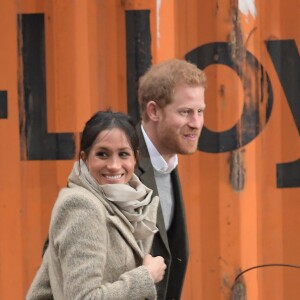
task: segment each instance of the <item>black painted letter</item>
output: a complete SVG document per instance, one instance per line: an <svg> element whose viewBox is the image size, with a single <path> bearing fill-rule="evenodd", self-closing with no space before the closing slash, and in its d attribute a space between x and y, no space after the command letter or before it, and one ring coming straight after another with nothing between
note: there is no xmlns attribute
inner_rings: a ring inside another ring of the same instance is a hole
<svg viewBox="0 0 300 300"><path fill-rule="evenodd" d="M299 133L300 135L300 58L295 41L291 40L280 40L278 41L266 41L266 45L277 73L285 94L294 119ZM291 162L277 164L277 187L281 188L296 187L300 187L300 157L299 159Z"/></svg>
<svg viewBox="0 0 300 300"><path fill-rule="evenodd" d="M20 58L19 67L20 71L19 78L19 99L20 121L20 133L21 155L21 160L73 160L75 152L75 139L73 133L47 133L47 121L45 57L45 37L44 14L22 14L18 16L19 44L19 54Z"/></svg>
<svg viewBox="0 0 300 300"><path fill-rule="evenodd" d="M239 121L233 127L226 131L220 132L213 132L204 126L201 136L199 140L198 149L205 152L216 153L232 151L244 146L253 140L262 130L270 118L272 108L273 98L272 87L268 75L264 70L262 66L252 54L247 51L244 64L248 74L245 74L241 66L234 63L230 55L231 51L231 46L223 41L207 44L193 50L186 55L186 60L196 64L201 70L212 64L222 64L227 66L234 70L241 79L245 93L251 97L251 103L244 102L243 112ZM260 115L260 108L263 107L264 115ZM255 93L251 93L251 84L255 89ZM249 82L250 75L252 81Z"/></svg>

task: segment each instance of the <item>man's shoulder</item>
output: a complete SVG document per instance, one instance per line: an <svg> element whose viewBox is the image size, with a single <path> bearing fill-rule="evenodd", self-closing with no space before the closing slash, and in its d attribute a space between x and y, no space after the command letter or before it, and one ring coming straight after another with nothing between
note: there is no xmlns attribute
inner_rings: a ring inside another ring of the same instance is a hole
<svg viewBox="0 0 300 300"><path fill-rule="evenodd" d="M142 168L144 171L148 169L148 168L152 168L152 166L148 149L142 132L140 123L137 126L137 130L139 138L139 152L138 163L136 169Z"/></svg>

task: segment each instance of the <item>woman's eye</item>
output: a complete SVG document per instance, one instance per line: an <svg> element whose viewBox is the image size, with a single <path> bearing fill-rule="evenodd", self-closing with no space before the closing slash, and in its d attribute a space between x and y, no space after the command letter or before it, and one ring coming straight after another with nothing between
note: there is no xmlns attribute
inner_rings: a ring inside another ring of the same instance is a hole
<svg viewBox="0 0 300 300"><path fill-rule="evenodd" d="M104 158L108 157L108 154L106 152L101 151L97 152L96 156L97 155L99 157Z"/></svg>
<svg viewBox="0 0 300 300"><path fill-rule="evenodd" d="M127 157L131 155L127 152L121 152L120 151L119 156L125 158L123 157Z"/></svg>

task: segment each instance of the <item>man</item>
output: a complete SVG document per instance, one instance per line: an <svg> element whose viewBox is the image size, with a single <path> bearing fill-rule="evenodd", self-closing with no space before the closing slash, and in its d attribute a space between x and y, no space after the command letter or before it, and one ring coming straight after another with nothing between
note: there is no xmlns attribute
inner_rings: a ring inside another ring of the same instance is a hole
<svg viewBox="0 0 300 300"><path fill-rule="evenodd" d="M177 154L190 154L196 151L199 137L203 126L204 119L203 114L205 107L204 95L206 84L206 78L204 73L194 65L183 60L172 59L153 66L140 78L138 93L142 122L138 127L140 142L139 163L135 171L143 183L154 191L160 198L157 226L160 232L155 236L152 248L152 256L160 255L164 257L167 267L164 279L157 287L159 300L180 299L188 260L188 242L185 218L185 211L181 191L177 168L178 159Z"/></svg>

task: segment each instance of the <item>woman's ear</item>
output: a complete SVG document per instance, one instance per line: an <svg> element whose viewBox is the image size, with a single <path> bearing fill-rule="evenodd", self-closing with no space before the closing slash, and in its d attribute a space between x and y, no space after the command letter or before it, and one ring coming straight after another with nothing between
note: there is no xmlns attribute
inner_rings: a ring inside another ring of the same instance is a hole
<svg viewBox="0 0 300 300"><path fill-rule="evenodd" d="M160 109L156 102L154 101L149 101L147 104L146 108L147 114L150 120L154 121L154 122L158 121L159 117L159 109Z"/></svg>
<svg viewBox="0 0 300 300"><path fill-rule="evenodd" d="M85 162L87 158L85 153L86 152L82 151L80 153L80 158Z"/></svg>

